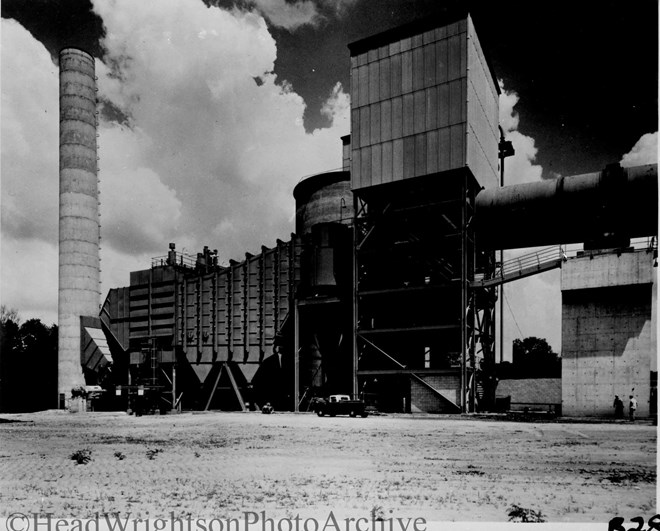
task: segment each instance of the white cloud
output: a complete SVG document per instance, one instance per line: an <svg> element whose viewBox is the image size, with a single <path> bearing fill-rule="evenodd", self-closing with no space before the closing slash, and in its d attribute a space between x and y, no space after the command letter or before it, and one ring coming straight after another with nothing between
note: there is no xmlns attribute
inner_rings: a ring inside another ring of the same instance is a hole
<svg viewBox="0 0 660 531"><path fill-rule="evenodd" d="M344 92L341 83L338 82L334 87L329 97L322 106L320 112L327 118L334 121L333 125L339 129L349 131L350 129L350 98L348 94Z"/></svg>
<svg viewBox="0 0 660 531"><path fill-rule="evenodd" d="M257 252L262 245L274 245L277 238L288 239L293 226L294 203L291 190L302 176L341 166L340 136L349 133L348 97L338 84L323 108L334 124L308 135L303 127L304 100L272 74L277 49L263 19L253 13L229 12L192 0L163 0L155 10L153 3L121 0L97 3L95 8L105 23L107 55L97 65L100 97L124 113L123 125L105 120L99 128L102 243L102 290L129 284L129 271L150 267L149 257L166 253L168 242L177 242L177 249L195 253L204 245L219 249L221 261L244 256L246 251ZM2 301L16 307L25 318L43 315L54 321L57 305L58 141L58 71L44 47L16 22L2 19L2 175Z"/></svg>
<svg viewBox="0 0 660 531"><path fill-rule="evenodd" d="M648 164L655 164L658 160L658 132L644 134L639 140L638 140L629 153L623 155L621 162L622 167L631 167Z"/></svg>
<svg viewBox="0 0 660 531"><path fill-rule="evenodd" d="M519 121L519 115L514 108L520 97L513 91L507 91L500 80L500 108L499 112L500 124L505 133L506 139L512 142L515 152L514 156L506 158L504 164L505 170L504 181L505 185L517 184L536 181L541 179L542 169L540 165L534 164L538 150L535 145L534 139L518 131Z"/></svg>
<svg viewBox="0 0 660 531"><path fill-rule="evenodd" d="M124 253L130 252L138 254L145 252L157 254L166 248L170 235L176 232L176 228L181 215L181 203L172 189L163 184L159 176L150 168L145 166L141 158L142 151L150 147L150 141L145 138L140 129L133 130L116 124L105 124L100 130L99 146L101 219L103 244Z"/></svg>
<svg viewBox="0 0 660 531"><path fill-rule="evenodd" d="M292 228L290 221L294 206L291 191L301 176L341 166L340 136L349 132L347 97L338 85L324 108L334 119L332 127L307 134L303 125L304 101L284 82L280 84L272 73L276 56L276 47L263 19L251 13L229 12L191 0L183 0L150 10L143 3L121 0L111 6L104 2L96 2L95 9L103 19L107 30L105 63L111 67L113 77L104 74L100 82L102 94L131 117L130 123L146 140L140 148L140 164L161 177L164 186L173 191L181 204L181 216L176 229L170 228L168 237L171 242L184 237L200 248L204 243L219 249L221 259L240 257L247 251L274 244L276 238L287 238ZM217 236L223 236L219 241L207 241Z"/></svg>
<svg viewBox="0 0 660 531"><path fill-rule="evenodd" d="M45 48L14 20L1 19L2 82L1 161L2 184L1 195L2 231L0 241L0 291L3 304L18 310L23 320L36 317L49 324L56 321L58 265L57 252L58 216L58 142L59 134L58 84L57 69Z"/></svg>
<svg viewBox="0 0 660 531"><path fill-rule="evenodd" d="M504 86L503 81L499 79L499 85L501 92L499 98L499 115L500 125L504 131L506 133L517 130L519 123L519 114L513 109L520 99L517 93L513 91L507 91Z"/></svg>
<svg viewBox="0 0 660 531"><path fill-rule="evenodd" d="M315 25L319 20L320 16L314 3L310 0L303 0L290 3L285 0L251 0L250 3L254 5L262 15L268 19L272 25L290 30L294 30L303 25Z"/></svg>
<svg viewBox="0 0 660 531"><path fill-rule="evenodd" d="M1 193L3 234L52 242L57 237L58 205L58 172L59 112L57 67L53 63L47 50L14 20L2 19L2 63L2 108L1 135L2 150L1 167L3 180Z"/></svg>

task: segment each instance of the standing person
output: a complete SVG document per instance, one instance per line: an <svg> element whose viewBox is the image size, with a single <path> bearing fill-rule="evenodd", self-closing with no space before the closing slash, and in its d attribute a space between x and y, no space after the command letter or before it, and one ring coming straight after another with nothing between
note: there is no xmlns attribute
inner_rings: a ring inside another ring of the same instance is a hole
<svg viewBox="0 0 660 531"><path fill-rule="evenodd" d="M623 418L624 407L624 403L623 402L619 397L618 395L615 395L613 406L615 410L615 418Z"/></svg>
<svg viewBox="0 0 660 531"><path fill-rule="evenodd" d="M635 412L637 408L637 401L632 394L629 398L630 399L629 406L629 417L631 422L634 422L635 418Z"/></svg>

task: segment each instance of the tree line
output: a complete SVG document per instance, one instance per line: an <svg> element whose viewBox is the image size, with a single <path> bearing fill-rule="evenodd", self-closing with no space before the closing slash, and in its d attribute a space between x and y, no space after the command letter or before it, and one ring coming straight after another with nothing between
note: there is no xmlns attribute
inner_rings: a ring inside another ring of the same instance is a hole
<svg viewBox="0 0 660 531"><path fill-rule="evenodd" d="M1 305L0 310L0 412L26 412L57 408L57 365L58 331L57 325L48 326L42 323L40 319L32 319L22 322L17 310Z"/></svg>
<svg viewBox="0 0 660 531"><path fill-rule="evenodd" d="M505 362L498 364L497 375L499 379L532 378L561 378L561 358L552 348L548 343L546 339L531 336L523 339L516 339L513 341L512 358L512 362Z"/></svg>

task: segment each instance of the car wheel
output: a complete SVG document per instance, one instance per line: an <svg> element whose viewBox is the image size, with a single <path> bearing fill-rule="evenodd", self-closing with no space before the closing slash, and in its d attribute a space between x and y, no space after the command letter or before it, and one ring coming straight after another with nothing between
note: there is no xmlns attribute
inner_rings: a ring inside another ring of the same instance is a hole
<svg viewBox="0 0 660 531"><path fill-rule="evenodd" d="M361 413L361 417L364 418L366 418L368 416L368 412L365 411Z"/></svg>
<svg viewBox="0 0 660 531"><path fill-rule="evenodd" d="M356 417L356 415L355 411L351 410L349 414L350 417Z"/></svg>
<svg viewBox="0 0 660 531"><path fill-rule="evenodd" d="M323 417L324 416L324 412L322 410L318 410L317 413L317 414L319 417Z"/></svg>

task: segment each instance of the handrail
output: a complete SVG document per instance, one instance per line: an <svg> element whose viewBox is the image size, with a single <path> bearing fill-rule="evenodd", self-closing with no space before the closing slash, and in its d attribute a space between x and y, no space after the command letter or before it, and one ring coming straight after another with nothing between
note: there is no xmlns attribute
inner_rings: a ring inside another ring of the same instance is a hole
<svg viewBox="0 0 660 531"><path fill-rule="evenodd" d="M476 279L471 285L478 287L485 287L490 285L499 284L549 270L561 266L561 263L576 257L581 253L588 253L580 243L568 246L562 245L548 247L506 260L498 265L494 273L491 277ZM627 247L639 251L657 251L658 242L656 237L634 238Z"/></svg>
<svg viewBox="0 0 660 531"><path fill-rule="evenodd" d="M510 274L535 266L541 267L547 263L566 258L568 258L562 246L552 246L541 250L504 261L494 276L502 278Z"/></svg>

